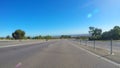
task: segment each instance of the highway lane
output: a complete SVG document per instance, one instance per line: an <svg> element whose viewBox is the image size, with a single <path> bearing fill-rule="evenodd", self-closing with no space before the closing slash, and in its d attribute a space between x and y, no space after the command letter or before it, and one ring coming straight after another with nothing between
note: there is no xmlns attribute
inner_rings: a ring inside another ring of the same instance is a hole
<svg viewBox="0 0 120 68"><path fill-rule="evenodd" d="M48 47L48 44L52 44L54 42L50 42L42 43L41 42L39 43L26 45L22 46L8 47L4 48L0 48L0 68L15 68L15 65L19 62L25 60L29 57L34 55L35 53L39 52L43 49Z"/></svg>
<svg viewBox="0 0 120 68"><path fill-rule="evenodd" d="M21 44L34 43L41 42L45 42L45 40L20 40L22 41L16 40L0 40L0 48L1 46L10 45L14 45L18 44L16 45Z"/></svg>
<svg viewBox="0 0 120 68"><path fill-rule="evenodd" d="M0 48L0 68L15 68L16 65L21 66L21 68L120 68L120 67L115 66L115 65L108 62L99 58L84 51L74 46L73 43L67 40L60 40L58 41L53 41L41 43L33 44L29 45L31 44L24 46L20 46L4 48Z"/></svg>
<svg viewBox="0 0 120 68"><path fill-rule="evenodd" d="M17 41L0 41L0 46L8 45L19 44L21 42Z"/></svg>

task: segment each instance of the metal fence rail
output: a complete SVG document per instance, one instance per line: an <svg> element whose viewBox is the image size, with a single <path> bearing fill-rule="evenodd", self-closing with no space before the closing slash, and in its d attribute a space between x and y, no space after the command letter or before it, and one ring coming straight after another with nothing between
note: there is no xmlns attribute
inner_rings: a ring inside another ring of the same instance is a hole
<svg viewBox="0 0 120 68"><path fill-rule="evenodd" d="M79 42L80 42L81 45L93 47L94 49L99 48L107 50L111 53L109 54L113 54L113 52L120 52L120 40L99 40L101 41L95 40L91 41L85 40L73 40Z"/></svg>

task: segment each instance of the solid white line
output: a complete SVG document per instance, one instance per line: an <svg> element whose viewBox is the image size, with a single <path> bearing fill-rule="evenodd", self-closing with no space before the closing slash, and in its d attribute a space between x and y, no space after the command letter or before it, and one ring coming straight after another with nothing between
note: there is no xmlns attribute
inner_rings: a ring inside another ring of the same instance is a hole
<svg viewBox="0 0 120 68"><path fill-rule="evenodd" d="M120 67L120 64L117 63L108 59L98 55L85 49L75 44L71 43L72 45L86 52L99 58L104 60L117 66Z"/></svg>

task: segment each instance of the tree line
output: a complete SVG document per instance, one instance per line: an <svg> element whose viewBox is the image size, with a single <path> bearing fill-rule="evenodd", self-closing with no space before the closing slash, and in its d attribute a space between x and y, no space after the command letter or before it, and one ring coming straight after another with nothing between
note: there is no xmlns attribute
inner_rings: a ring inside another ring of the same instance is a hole
<svg viewBox="0 0 120 68"><path fill-rule="evenodd" d="M112 40L110 39L116 40L120 40L120 27L118 26L114 26L114 28L112 28L112 29L108 31L102 32L102 29L93 27L89 27L89 33L90 35L89 40Z"/></svg>
<svg viewBox="0 0 120 68"><path fill-rule="evenodd" d="M47 39L45 40L54 39L72 39L70 38L82 39L97 40L112 40L110 39L116 40L120 40L120 27L118 26L114 26L114 28L112 28L112 29L108 31L102 32L102 29L93 27L89 27L89 35L91 36L82 36L72 37L69 35L62 35L58 37L50 36L51 35L44 36L40 36L42 35L32 37L30 36L26 36L26 32L20 29L14 31L10 37L9 35L4 38L5 37L1 37L0 39L13 39L17 40L24 39Z"/></svg>
<svg viewBox="0 0 120 68"><path fill-rule="evenodd" d="M12 39L16 40L27 39L47 39L45 40L54 39L59 39L57 38L62 39L66 39L67 37L67 39L72 37L69 35L62 35L58 37L48 35L44 36L39 35L37 36L32 37L30 36L26 36L26 32L20 29L17 30L16 30L10 35L12 36L9 35L5 37L0 37L0 39L8 39L12 40Z"/></svg>
<svg viewBox="0 0 120 68"><path fill-rule="evenodd" d="M30 36L26 36L26 32L20 29L16 30L10 35L12 36L9 35L5 37L0 37L0 39L4 39L15 40L28 39L44 39L49 40L50 39L54 39L56 38L49 35L44 36L40 36L42 35L32 37Z"/></svg>

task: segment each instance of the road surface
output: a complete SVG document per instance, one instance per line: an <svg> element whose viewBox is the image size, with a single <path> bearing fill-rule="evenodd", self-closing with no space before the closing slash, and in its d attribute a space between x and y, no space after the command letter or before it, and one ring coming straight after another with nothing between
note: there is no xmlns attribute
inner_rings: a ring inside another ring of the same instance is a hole
<svg viewBox="0 0 120 68"><path fill-rule="evenodd" d="M0 68L120 68L115 65L108 62L95 56L88 53L87 52L80 49L74 46L74 43L71 42L67 40L59 40L55 41L51 41L42 43L31 44L23 46L8 47L4 48L0 48Z"/></svg>
<svg viewBox="0 0 120 68"><path fill-rule="evenodd" d="M21 44L26 44L30 42L32 43L43 42L46 40L20 40L22 41L16 40L0 40L0 48L1 46L10 45L14 45L18 44L16 45Z"/></svg>

